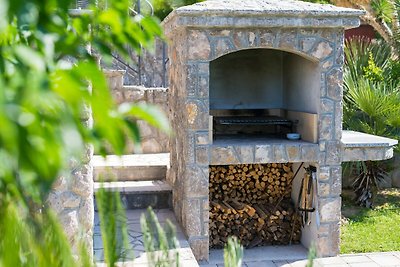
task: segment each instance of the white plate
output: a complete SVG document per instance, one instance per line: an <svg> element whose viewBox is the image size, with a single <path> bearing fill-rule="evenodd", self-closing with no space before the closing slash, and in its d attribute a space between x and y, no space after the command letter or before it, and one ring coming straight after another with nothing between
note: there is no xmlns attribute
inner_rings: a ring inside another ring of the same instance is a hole
<svg viewBox="0 0 400 267"><path fill-rule="evenodd" d="M286 135L289 140L299 140L300 138L300 134L298 133L289 133Z"/></svg>

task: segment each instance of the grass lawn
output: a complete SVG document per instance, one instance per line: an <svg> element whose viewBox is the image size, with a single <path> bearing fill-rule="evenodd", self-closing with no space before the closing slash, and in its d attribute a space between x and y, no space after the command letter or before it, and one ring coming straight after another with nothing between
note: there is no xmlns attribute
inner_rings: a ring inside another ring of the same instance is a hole
<svg viewBox="0 0 400 267"><path fill-rule="evenodd" d="M375 200L375 209L369 209L355 206L352 201L352 192L344 190L342 196L343 200L342 213L341 240L341 253L358 253L363 252L386 251L400 250L400 189L385 189L380 191Z"/></svg>

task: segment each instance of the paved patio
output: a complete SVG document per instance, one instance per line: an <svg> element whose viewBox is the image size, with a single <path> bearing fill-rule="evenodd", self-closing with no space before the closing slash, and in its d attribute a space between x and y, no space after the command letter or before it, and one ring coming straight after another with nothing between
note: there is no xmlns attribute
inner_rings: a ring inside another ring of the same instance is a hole
<svg viewBox="0 0 400 267"><path fill-rule="evenodd" d="M367 267L400 266L400 252L378 252L376 253L347 254L336 257L320 258L314 260L314 267ZM245 255L249 252L245 250L244 262L243 267L304 267L307 263L307 259L301 259L271 260L275 257L269 258L269 253L263 253L263 248L256 254L257 260L251 260L251 257ZM218 264L214 263L216 259L211 259L210 263L206 264L200 264L200 267L223 267L222 258L221 256ZM299 249L295 249L295 255ZM251 253L253 257L255 252ZM264 257L264 259L260 258Z"/></svg>
<svg viewBox="0 0 400 267"><path fill-rule="evenodd" d="M307 260L307 251L302 245L295 245L291 246L279 246L261 247L245 250L243 267L301 267L306 266ZM400 266L400 252L381 252L379 253L348 254L335 257L314 259L314 267L367 267ZM118 264L118 266L136 266L141 267L148 266L146 254L144 250L143 240L140 225L140 215L146 210L127 210L127 219L130 248L125 254L132 255L126 258L127 262ZM190 250L189 245L171 210L162 209L160 210L154 210L162 226L169 219L176 227L178 240L181 248L179 250L181 266L186 267L199 266ZM100 230L100 223L96 212L95 217L94 240L94 256L98 266L105 266L104 262L103 248ZM223 250L211 250L210 255L209 262L201 262L199 267L223 267Z"/></svg>
<svg viewBox="0 0 400 267"><path fill-rule="evenodd" d="M139 209L139 210L126 210L129 245L129 249L124 252L126 262L118 264L118 266L130 266L141 267L148 266L147 256L145 252L142 233L140 223L140 217L146 210ZM188 267L199 267L190 248L185 236L180 228L172 211L167 209L160 209L158 210L154 210L162 227L165 225L167 220L176 226L176 236L180 244L179 255L181 266ZM95 223L93 240L94 242L94 258L97 263L97 266L106 266L104 263L104 253L103 244L101 238L100 223L97 211L95 214Z"/></svg>

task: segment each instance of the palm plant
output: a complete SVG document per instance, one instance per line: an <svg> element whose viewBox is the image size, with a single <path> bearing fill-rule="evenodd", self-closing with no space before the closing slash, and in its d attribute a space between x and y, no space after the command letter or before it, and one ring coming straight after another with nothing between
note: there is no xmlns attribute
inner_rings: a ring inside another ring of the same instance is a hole
<svg viewBox="0 0 400 267"><path fill-rule="evenodd" d="M360 39L350 41L346 45L345 53L346 59L346 66L344 76L344 128L373 134L398 138L400 122L398 115L400 111L400 78L396 73L396 62L392 60L390 46L381 41L375 43ZM351 164L358 175L354 181L353 186L356 196L356 202L363 206L372 207L373 202L373 198L378 187L379 182L385 178L386 172L385 164L381 162L371 161Z"/></svg>

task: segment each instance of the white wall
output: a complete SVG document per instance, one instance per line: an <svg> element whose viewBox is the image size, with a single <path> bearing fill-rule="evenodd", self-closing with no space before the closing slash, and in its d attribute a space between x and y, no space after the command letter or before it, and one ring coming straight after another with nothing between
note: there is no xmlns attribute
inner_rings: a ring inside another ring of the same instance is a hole
<svg viewBox="0 0 400 267"><path fill-rule="evenodd" d="M210 109L283 109L313 113L317 113L319 105L320 77L317 64L310 61L295 54L277 50L265 49L250 49L229 54L210 62Z"/></svg>
<svg viewBox="0 0 400 267"><path fill-rule="evenodd" d="M288 110L312 113L318 113L320 101L320 81L319 79L320 75L317 64L299 56L295 56L291 54L286 53L283 58L283 70L284 105Z"/></svg>
<svg viewBox="0 0 400 267"><path fill-rule="evenodd" d="M311 223L310 225L306 225L301 229L302 231L301 242L306 248L309 248L317 238L316 214L314 211L313 213L309 213L311 216ZM294 178L292 186L292 199L295 204L296 208L297 208L299 192L300 191L301 183L303 177L305 172L304 167L308 167L311 163L304 163L299 172L295 178ZM292 167L293 168L293 172L297 172L296 171L300 165L300 163L294 163ZM315 166L317 165L313 164L311 165Z"/></svg>
<svg viewBox="0 0 400 267"><path fill-rule="evenodd" d="M255 109L278 108L282 107L283 92L282 87L282 54L274 50L260 49L252 49L243 51L232 53L215 60L210 63L210 109Z"/></svg>

